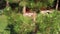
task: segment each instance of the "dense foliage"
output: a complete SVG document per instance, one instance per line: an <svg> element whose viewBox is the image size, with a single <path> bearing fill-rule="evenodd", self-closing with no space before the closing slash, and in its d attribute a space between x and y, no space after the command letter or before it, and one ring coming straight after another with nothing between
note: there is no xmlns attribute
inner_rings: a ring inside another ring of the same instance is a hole
<svg viewBox="0 0 60 34"><path fill-rule="evenodd" d="M11 16L7 16L10 14L7 15L4 15L0 16L0 25L1 23L0 28L0 33L7 34L28 34L33 33L34 27L35 27L35 23L33 22L32 18L23 16L22 14L18 14L14 12L9 15ZM36 22L38 27L37 30L38 28L37 33L38 34L59 34L60 30L60 20L59 22L60 18L60 12L54 11L53 13L49 14L44 14L46 15L41 14L37 14ZM1 21L1 19L2 19L2 20Z"/></svg>
<svg viewBox="0 0 60 34"><path fill-rule="evenodd" d="M22 16L24 15L20 13L21 11L22 13L23 9L25 9L25 7L31 8L29 9L33 11L38 11L39 10L40 11L43 7L43 9L48 7L52 7L53 5L53 1L55 0L2 0L4 1L0 0L1 2L0 3L1 7L0 8L3 8L4 5L5 8L1 10L0 11L0 34L60 34L60 12L56 10L54 11L52 12L54 13L51 13L47 14L49 13L44 14L38 13L36 16L36 22L33 21L33 18L25 16ZM36 28L36 32L34 32L35 30L35 26ZM5 4L8 2L8 5ZM3 2L7 1L6 2L6 3ZM5 5L6 5L6 6L5 7ZM18 13L18 12L19 12L19 13Z"/></svg>

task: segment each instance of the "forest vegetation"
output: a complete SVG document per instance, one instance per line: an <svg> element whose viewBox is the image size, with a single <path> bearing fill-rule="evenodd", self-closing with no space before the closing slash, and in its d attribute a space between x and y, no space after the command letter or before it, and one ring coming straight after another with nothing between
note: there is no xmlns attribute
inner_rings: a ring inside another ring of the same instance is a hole
<svg viewBox="0 0 60 34"><path fill-rule="evenodd" d="M60 34L60 0L0 0L0 34ZM44 14L41 13L43 10Z"/></svg>

